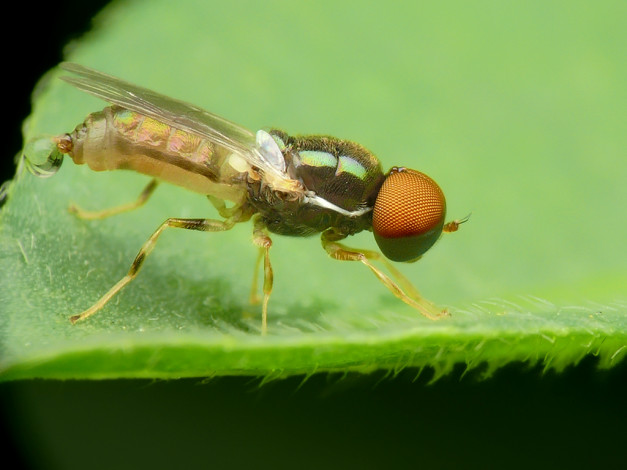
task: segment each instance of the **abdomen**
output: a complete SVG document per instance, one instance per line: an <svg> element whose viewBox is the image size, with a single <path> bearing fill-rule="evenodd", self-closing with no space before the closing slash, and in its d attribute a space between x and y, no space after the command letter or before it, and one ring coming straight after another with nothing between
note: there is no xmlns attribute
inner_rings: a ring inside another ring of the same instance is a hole
<svg viewBox="0 0 627 470"><path fill-rule="evenodd" d="M111 106L100 112L91 114L69 136L72 141L69 154L76 164L87 164L92 170L99 171L122 169L130 169L183 187L196 192L238 202L244 197L245 187L238 183L241 175L228 164L229 151L212 142L195 135L117 106Z"/></svg>

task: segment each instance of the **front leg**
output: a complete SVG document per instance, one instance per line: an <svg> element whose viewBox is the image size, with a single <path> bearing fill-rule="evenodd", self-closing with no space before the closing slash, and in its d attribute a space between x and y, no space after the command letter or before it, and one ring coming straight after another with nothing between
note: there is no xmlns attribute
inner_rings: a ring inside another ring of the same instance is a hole
<svg viewBox="0 0 627 470"><path fill-rule="evenodd" d="M395 268L379 253L374 251L349 248L337 241L347 237L332 229L328 229L322 233L321 238L322 245L325 250L332 258L342 261L359 261L366 265L385 286L399 299L416 309L424 316L433 320L438 319L444 316L448 316L448 312L440 310L430 302L422 297L417 290L406 277ZM396 282L375 266L370 261L380 261L385 265L395 279Z"/></svg>

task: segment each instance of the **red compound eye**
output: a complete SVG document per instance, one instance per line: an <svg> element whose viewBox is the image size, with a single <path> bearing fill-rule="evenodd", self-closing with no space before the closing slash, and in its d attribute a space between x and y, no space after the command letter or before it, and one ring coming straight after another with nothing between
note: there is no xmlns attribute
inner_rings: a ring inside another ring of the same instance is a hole
<svg viewBox="0 0 627 470"><path fill-rule="evenodd" d="M442 231L446 210L446 204L444 195L437 183L423 173L413 170L401 168L392 168L386 178L379 192L374 206L373 217L373 232L377 243L383 254L392 261L411 261L416 259L426 252L438 239Z"/></svg>

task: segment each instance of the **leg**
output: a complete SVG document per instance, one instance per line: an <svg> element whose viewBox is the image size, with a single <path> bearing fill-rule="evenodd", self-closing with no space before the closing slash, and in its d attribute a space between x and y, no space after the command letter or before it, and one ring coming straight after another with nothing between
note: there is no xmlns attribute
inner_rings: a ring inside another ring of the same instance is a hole
<svg viewBox="0 0 627 470"><path fill-rule="evenodd" d="M100 211L87 211L73 204L71 204L68 210L73 213L78 217L84 219L101 219L124 212L130 211L142 206L151 196L158 185L158 181L156 179L152 179L144 189L136 201Z"/></svg>
<svg viewBox="0 0 627 470"><path fill-rule="evenodd" d="M395 268L380 254L375 251L350 249L337 241L346 237L339 234L332 229L329 229L322 233L321 239L323 247L332 258L342 261L359 261L366 265L385 286L399 299L416 309L424 316L430 319L434 320L449 314L447 312L438 310L434 305L422 297L417 290L406 277ZM392 275L396 282L371 263L371 261L379 261L383 263Z"/></svg>
<svg viewBox="0 0 627 470"><path fill-rule="evenodd" d="M265 251L263 247L259 247L257 259L256 259L250 293L250 304L255 305L261 302L261 298L258 296L257 292L258 276L259 268L264 257Z"/></svg>
<svg viewBox="0 0 627 470"><path fill-rule="evenodd" d="M70 320L73 324L89 317L97 312L105 306L108 301L124 287L133 280L141 268L146 258L153 250L158 238L166 228L172 227L211 232L225 231L231 229L238 220L237 218L233 218L222 221L206 219L185 219L169 218L163 223L143 245L132 264L128 273L101 298L92 306L80 314L72 316Z"/></svg>
<svg viewBox="0 0 627 470"><path fill-rule="evenodd" d="M262 307L262 326L261 331L264 336L267 332L267 312L269 299L273 285L273 272L269 257L269 252L272 242L260 217L254 219L253 239L253 243L259 247L259 254L255 266L255 272L253 278L253 285L251 289L251 303L258 303L258 298L256 292L257 274L262 257L264 262L263 302Z"/></svg>
<svg viewBox="0 0 627 470"><path fill-rule="evenodd" d="M231 207L226 207L225 201L214 196L208 195L207 197L210 202L218 212L220 216L226 219L227 218L231 217L237 213L240 209L238 205L235 205Z"/></svg>

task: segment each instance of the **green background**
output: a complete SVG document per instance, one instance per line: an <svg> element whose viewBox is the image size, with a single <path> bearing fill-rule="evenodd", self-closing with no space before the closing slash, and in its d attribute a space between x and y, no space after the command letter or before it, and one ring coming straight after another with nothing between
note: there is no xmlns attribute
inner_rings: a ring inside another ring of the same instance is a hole
<svg viewBox="0 0 627 470"><path fill-rule="evenodd" d="M200 105L251 128L278 126L292 133L326 133L358 141L377 154L385 167L407 164L431 175L444 188L451 218L474 213L459 233L445 237L420 263L402 268L427 297L452 309L453 320L434 324L418 318L389 294L363 267L329 261L315 240L274 239L275 290L271 302L271 343L245 333L258 325L257 311L242 319L254 258L249 225L221 235L167 233L139 277L107 312L72 330L65 318L85 308L124 273L140 245L164 217L214 216L203 199L176 188L161 188L145 210L92 224L74 220L64 211L70 199L96 209L133 199L146 179L130 174L95 174L67 163L51 180L21 179L3 213L3 266L14 274L0 285L8 315L3 317L3 359L6 377L166 377L215 373L258 373L268 377L331 370L390 368L402 376L374 388L375 379L331 379L332 387L319 375L302 391L296 392L301 377L257 390L244 379L227 379L200 387L197 396L188 382L147 386L153 401L141 407L137 383L17 385L12 389L41 428L53 415L41 415L44 390L71 424L80 422L72 401L86 399L82 414L97 422L104 418L93 411L111 396L125 403L114 407L105 428L117 436L114 416L120 416L120 426L163 411L167 404L187 402L180 416L166 415L181 437L193 405L209 423L195 432L214 443L238 436L233 427L222 436L223 420L259 431L245 435L246 445L259 436L271 455L258 448L248 463L280 461L281 448L269 444L276 435L289 462L295 448L284 427L299 429L305 438L336 439L343 444L327 448L349 451L352 435L360 442L354 464L409 460L414 445L426 462L455 463L453 455L470 451L476 458L483 443L493 459L530 448L521 437L536 433L532 448L552 438L557 450L585 441L604 449L598 461L613 458L612 431L625 411L616 393L620 367L607 376L588 368L580 375L540 380L536 375L544 367L560 369L596 352L605 366L616 365L624 355L626 256L624 248L627 162L625 158L625 6L620 2L447 2L421 4L343 2L215 4L211 2L127 2L114 4L97 20L94 34L67 49L67 58ZM66 132L103 104L52 79L40 97L25 134ZM456 383L466 368L488 371L511 361L540 362L530 374L504 371L487 383ZM513 439L507 445L497 427L503 425L510 409ZM218 421L203 404L205 399L225 402ZM582 435L597 417L603 424L601 433L585 440ZM436 375L453 370L453 377L428 388L433 366ZM65 447L48 438L49 454L62 460ZM373 247L367 233L355 238L355 246ZM586 384L590 392L564 390ZM429 368L415 383L411 381L425 365ZM551 425L530 418L543 414ZM262 423L250 423L265 416L268 436ZM301 420L297 411L313 407Z"/></svg>

